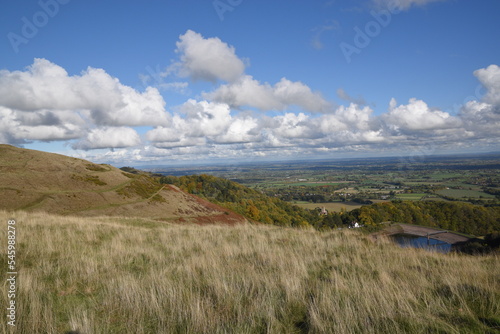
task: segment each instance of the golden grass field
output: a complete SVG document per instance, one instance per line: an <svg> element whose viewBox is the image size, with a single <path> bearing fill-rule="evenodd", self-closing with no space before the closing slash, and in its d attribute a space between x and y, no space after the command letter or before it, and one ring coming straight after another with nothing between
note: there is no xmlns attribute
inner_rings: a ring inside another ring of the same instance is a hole
<svg viewBox="0 0 500 334"><path fill-rule="evenodd" d="M2 314L1 333L118 333L411 333L498 333L500 328L500 260L498 255L476 256L434 253L416 249L401 248L384 238L375 239L358 231L322 231L244 224L232 226L172 224L137 218L76 218L34 213L0 211L0 235L2 248L6 248L7 220L16 218L18 275L16 303L17 327L12 331ZM7 283L3 279L0 307L5 313L7 302ZM0 270L7 273L7 255L2 251Z"/></svg>

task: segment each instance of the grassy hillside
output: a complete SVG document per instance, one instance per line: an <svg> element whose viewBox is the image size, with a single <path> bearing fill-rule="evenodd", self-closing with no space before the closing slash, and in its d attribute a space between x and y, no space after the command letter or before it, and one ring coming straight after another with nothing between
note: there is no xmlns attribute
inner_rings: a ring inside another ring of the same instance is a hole
<svg viewBox="0 0 500 334"><path fill-rule="evenodd" d="M232 227L169 224L146 219L128 218L80 218L55 216L41 213L8 212L0 211L2 226L11 218L17 218L18 310L18 325L16 333L64 333L71 330L83 333L369 333L498 333L500 326L500 257L493 255L476 257L454 254L447 255L414 249L403 249L382 238L375 240L351 230L322 232L311 229L294 229L272 226L243 224ZM0 309L6 310L7 284L3 279ZM6 274L7 256L1 253L0 270ZM1 228L0 240L7 240L6 228ZM0 333L10 333L5 326L0 326Z"/></svg>
<svg viewBox="0 0 500 334"><path fill-rule="evenodd" d="M246 221L243 217L223 208L186 193L173 186L159 184L155 179L145 174L128 173L109 165L98 165L85 160L49 153L19 148L7 145L0 145L0 209L9 210L39 211L67 215L95 216L102 215L147 217L156 219L201 222L224 220L231 223Z"/></svg>

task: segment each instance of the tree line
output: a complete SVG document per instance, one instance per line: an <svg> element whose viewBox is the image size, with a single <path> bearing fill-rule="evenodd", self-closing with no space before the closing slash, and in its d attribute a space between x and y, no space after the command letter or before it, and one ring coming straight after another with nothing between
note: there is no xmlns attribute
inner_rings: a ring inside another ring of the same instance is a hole
<svg viewBox="0 0 500 334"><path fill-rule="evenodd" d="M347 212L332 212L326 215L321 215L319 210L308 210L291 204L276 197L268 196L263 193L229 180L209 175L192 175L179 177L171 176L164 176L159 179L161 183L175 185L187 192L199 196L243 215L250 219L267 224L273 224L281 226L312 226L319 229L328 229L345 227L349 224L356 221L363 225L376 227L385 222L390 222L414 224L445 229L478 236L489 234L500 230L500 206L494 206L488 207L460 202L430 201L405 201L397 200L369 205Z"/></svg>
<svg viewBox="0 0 500 334"><path fill-rule="evenodd" d="M461 202L427 201L397 201L378 203L357 209L353 212L363 224L374 225L387 221L420 225L445 229L473 235L485 235L496 231L500 231L500 207L496 206L488 207Z"/></svg>

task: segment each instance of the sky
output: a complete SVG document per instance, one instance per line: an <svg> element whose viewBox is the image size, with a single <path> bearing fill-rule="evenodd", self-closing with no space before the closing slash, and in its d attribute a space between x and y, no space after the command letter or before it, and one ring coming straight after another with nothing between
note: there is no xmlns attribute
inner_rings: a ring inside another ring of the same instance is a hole
<svg viewBox="0 0 500 334"><path fill-rule="evenodd" d="M365 0L361 1L323 0L149 0L140 2L136 0L25 0L0 3L0 143L62 154L118 166L166 165L200 163L249 162L277 160L330 159L350 157L414 156L500 151L500 0Z"/></svg>

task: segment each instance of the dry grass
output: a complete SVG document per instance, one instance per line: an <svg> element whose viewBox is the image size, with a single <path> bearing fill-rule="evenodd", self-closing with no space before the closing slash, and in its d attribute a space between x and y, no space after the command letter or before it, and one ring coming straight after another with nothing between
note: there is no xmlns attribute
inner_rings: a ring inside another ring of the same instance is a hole
<svg viewBox="0 0 500 334"><path fill-rule="evenodd" d="M205 221L210 220L215 216L224 214L227 210L180 191L170 186L163 186L145 175L128 174L114 167L106 165L97 165L84 160L38 151L19 148L0 144L0 210L14 210L46 212L59 215L90 216L140 216L155 219L176 220L181 218L188 221L197 220ZM231 214L230 221L233 223L245 221L243 216Z"/></svg>
<svg viewBox="0 0 500 334"><path fill-rule="evenodd" d="M474 257L454 254L446 255L411 249L401 249L385 239L373 240L354 231L323 232L253 225L217 226L172 225L144 219L108 218L78 218L54 216L38 213L0 212L2 246L6 238L6 221L13 217L17 219L18 237L18 324L15 333L64 333L71 330L83 333L396 333L499 333L492 328L500 326L500 262L498 256ZM5 310L7 298L4 280L0 301L0 308ZM7 259L3 251L0 268L5 273ZM3 323L1 333L9 333Z"/></svg>

